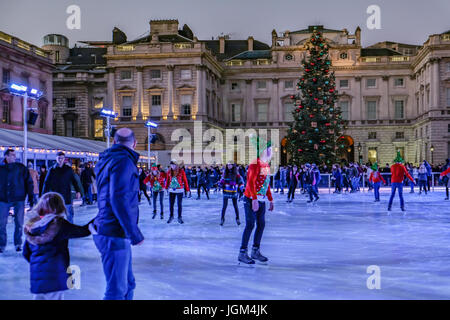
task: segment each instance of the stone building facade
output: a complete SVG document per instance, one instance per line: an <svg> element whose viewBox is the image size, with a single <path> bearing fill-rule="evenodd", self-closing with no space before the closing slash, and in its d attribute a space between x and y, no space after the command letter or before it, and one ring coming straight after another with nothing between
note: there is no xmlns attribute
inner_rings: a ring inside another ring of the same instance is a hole
<svg viewBox="0 0 450 320"><path fill-rule="evenodd" d="M301 62L306 53L304 45L312 33L312 26L298 31L272 32L272 44L266 44L249 37L244 40L232 40L225 36L210 40L198 40L187 25L180 29L177 20L150 21L150 35L129 42L123 31L114 28L112 41L96 42L85 42L88 47L105 48L104 63L96 68L107 73L97 87L97 94L105 97L106 105L115 110L119 115L114 125L133 127L138 137L138 149L146 150L147 144L147 130L144 125L148 119L158 122L158 141L151 149L167 154L179 141L172 141L174 130L183 128L193 135L195 121L202 120L203 131L210 129L280 129L274 150L283 164L289 160L284 148L287 129L292 119L293 102L290 98L296 91ZM340 158L350 161L377 161L381 163L391 163L398 149L407 161L416 163L424 159L438 163L450 156L450 32L431 35L423 45L413 45L389 42L381 42L365 48L361 47L361 31L359 26L352 35L346 30L332 30L318 26L330 46L330 56L339 94L338 103L347 122L342 140L347 145ZM92 120L96 116L92 109L91 97L86 93L88 109L80 107L79 126L86 126L85 120L92 128ZM80 85L89 93L87 82L74 81L73 86ZM93 138L93 130L87 129L82 132ZM64 65L56 73L67 73ZM61 112L68 112L61 101ZM60 86L58 74L54 81ZM61 96L67 90L61 86Z"/></svg>
<svg viewBox="0 0 450 320"><path fill-rule="evenodd" d="M0 128L19 130L23 130L24 116L23 98L9 93L7 88L13 83L22 85L42 91L44 95L38 100L34 100L28 99L28 110L32 109L38 116L34 125L28 125L28 130L43 133L52 133L52 101L53 89L52 75L53 65L49 56L49 52L43 50L33 45L15 37L0 31L0 73L2 77L0 85Z"/></svg>

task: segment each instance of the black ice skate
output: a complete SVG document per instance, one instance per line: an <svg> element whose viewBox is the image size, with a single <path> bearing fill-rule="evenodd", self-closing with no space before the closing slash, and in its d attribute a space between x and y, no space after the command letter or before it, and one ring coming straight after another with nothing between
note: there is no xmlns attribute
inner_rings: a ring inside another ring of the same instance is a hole
<svg viewBox="0 0 450 320"><path fill-rule="evenodd" d="M223 226L225 221L225 220L222 216L220 226Z"/></svg>
<svg viewBox="0 0 450 320"><path fill-rule="evenodd" d="M166 222L169 224L173 221L174 217L172 216L170 216L168 221Z"/></svg>
<svg viewBox="0 0 450 320"><path fill-rule="evenodd" d="M316 197L314 200L314 202L318 201L319 199L319 197Z"/></svg>
<svg viewBox="0 0 450 320"><path fill-rule="evenodd" d="M239 217L237 217L236 220L237 225L239 226L241 223Z"/></svg>
<svg viewBox="0 0 450 320"><path fill-rule="evenodd" d="M266 263L268 262L268 258L262 255L260 252L259 248L253 247L252 250L251 254L251 258L261 263Z"/></svg>
<svg viewBox="0 0 450 320"><path fill-rule="evenodd" d="M248 250L242 249L241 248L238 258L239 264L241 264L241 263L245 265L251 265L255 264L255 261L248 256L247 251Z"/></svg>
<svg viewBox="0 0 450 320"><path fill-rule="evenodd" d="M164 217L164 215L162 211L161 214L160 218L163 219Z"/></svg>
<svg viewBox="0 0 450 320"><path fill-rule="evenodd" d="M153 212L152 220L153 219L155 219L157 213L155 209Z"/></svg>
<svg viewBox="0 0 450 320"><path fill-rule="evenodd" d="M178 220L179 224L183 224L184 222L181 217L178 217Z"/></svg>

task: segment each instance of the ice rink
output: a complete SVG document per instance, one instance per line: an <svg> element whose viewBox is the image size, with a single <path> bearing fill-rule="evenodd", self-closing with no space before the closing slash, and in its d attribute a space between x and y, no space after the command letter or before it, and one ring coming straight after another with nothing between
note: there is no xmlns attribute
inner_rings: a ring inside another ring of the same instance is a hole
<svg viewBox="0 0 450 320"><path fill-rule="evenodd" d="M183 199L185 224L167 224L169 198L165 197L165 220L151 219L151 210L148 203L141 204L140 227L146 239L143 246L133 248L133 265L137 286L134 299L450 299L450 201L444 201L445 194L441 188L427 195L409 194L409 188L405 186L406 214L400 211L398 196L391 213L387 213L388 188L382 191L380 203L375 203L372 192L338 195L328 194L328 189L323 191L318 202L312 205L306 203L306 196L296 193L294 203L286 204L286 195L275 195L275 211L266 213L266 227L260 251L270 259L268 266L257 265L253 268L238 266L237 257L245 221L243 203L239 202L242 225L236 226L232 204L228 205L225 226L219 227L222 194L212 194L211 200L195 200L195 196ZM99 254L91 237L70 240L71 263L81 268L81 289L66 291L66 299L102 299L105 283ZM12 242L13 224L8 223L8 245L4 254L0 255L0 299L30 299L28 263L14 249ZM75 205L75 223L84 224L97 214L97 206L81 207ZM381 288L369 290L367 286L367 268L373 265L380 267Z"/></svg>

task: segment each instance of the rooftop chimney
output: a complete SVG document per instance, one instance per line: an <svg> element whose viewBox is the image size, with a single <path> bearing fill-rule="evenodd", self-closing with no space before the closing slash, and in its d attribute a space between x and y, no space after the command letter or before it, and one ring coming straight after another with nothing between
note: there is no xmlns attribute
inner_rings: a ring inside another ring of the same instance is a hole
<svg viewBox="0 0 450 320"><path fill-rule="evenodd" d="M220 36L219 39L219 52L220 54L224 54L225 52L225 38L224 36Z"/></svg>
<svg viewBox="0 0 450 320"><path fill-rule="evenodd" d="M254 38L251 36L249 36L247 42L248 40L248 51L253 51Z"/></svg>

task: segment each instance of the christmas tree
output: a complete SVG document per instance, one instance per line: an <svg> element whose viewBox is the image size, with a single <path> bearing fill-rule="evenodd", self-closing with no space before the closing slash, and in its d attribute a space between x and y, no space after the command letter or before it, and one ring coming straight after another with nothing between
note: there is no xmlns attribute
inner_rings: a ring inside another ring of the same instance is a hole
<svg viewBox="0 0 450 320"><path fill-rule="evenodd" d="M298 165L307 162L320 164L324 163L330 164L336 161L338 148L336 141L341 134L343 123L340 110L335 104L337 95L334 72L330 72L331 62L328 55L329 47L320 31L315 26L312 35L306 44L306 48L308 53L302 63L303 73L298 82L297 87L300 93L291 97L294 101L295 107L293 111L294 121L288 131L287 141L288 139L287 149L291 156L291 162Z"/></svg>

